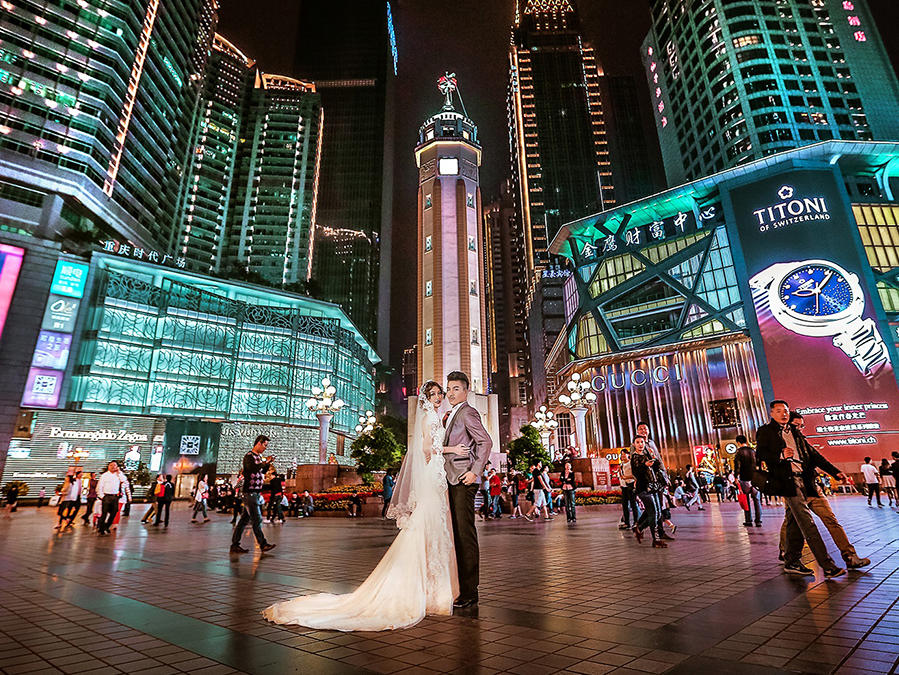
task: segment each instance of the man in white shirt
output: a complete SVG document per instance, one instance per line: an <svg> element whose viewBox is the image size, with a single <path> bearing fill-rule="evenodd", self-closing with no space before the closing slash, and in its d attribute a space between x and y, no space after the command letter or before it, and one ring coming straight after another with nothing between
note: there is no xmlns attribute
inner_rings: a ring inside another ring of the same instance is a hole
<svg viewBox="0 0 899 675"><path fill-rule="evenodd" d="M878 468L872 464L871 457L865 457L864 462L861 466L861 471L864 476L868 497L867 502L870 507L872 504L872 496L876 494L878 507L883 507L880 496L880 478Z"/></svg>
<svg viewBox="0 0 899 675"><path fill-rule="evenodd" d="M102 510L98 525L98 532L102 535L109 534L111 526L118 511L119 501L123 488L124 476L119 470L118 464L114 461L109 463L107 471L101 475L97 487L97 494L102 503Z"/></svg>

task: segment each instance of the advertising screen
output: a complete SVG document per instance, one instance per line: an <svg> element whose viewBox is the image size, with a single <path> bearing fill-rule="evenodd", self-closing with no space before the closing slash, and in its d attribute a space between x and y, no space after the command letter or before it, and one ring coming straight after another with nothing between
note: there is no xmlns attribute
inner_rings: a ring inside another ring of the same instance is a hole
<svg viewBox="0 0 899 675"><path fill-rule="evenodd" d="M21 268L25 250L16 247L0 244L0 337L2 337L3 329Z"/></svg>
<svg viewBox="0 0 899 675"><path fill-rule="evenodd" d="M888 327L878 315L856 225L833 172L806 170L771 177L731 190L734 224L742 249L758 327L751 327L758 352L764 352L771 393L805 415L805 434L830 460L856 472L863 456L888 457L899 437L890 435L899 432L899 396Z"/></svg>
<svg viewBox="0 0 899 675"><path fill-rule="evenodd" d="M22 401L23 406L54 408L58 407L64 372L36 367L32 367L29 371Z"/></svg>
<svg viewBox="0 0 899 675"><path fill-rule="evenodd" d="M39 334L37 344L33 355L32 366L60 370L65 369L68 359L73 335L42 330Z"/></svg>
<svg viewBox="0 0 899 675"><path fill-rule="evenodd" d="M51 286L51 293L76 298L83 298L89 266L87 264L64 260L58 260Z"/></svg>
<svg viewBox="0 0 899 675"><path fill-rule="evenodd" d="M49 297L42 324L42 329L53 331L58 331L70 333L74 332L75 324L80 303L80 300L65 297L52 294Z"/></svg>

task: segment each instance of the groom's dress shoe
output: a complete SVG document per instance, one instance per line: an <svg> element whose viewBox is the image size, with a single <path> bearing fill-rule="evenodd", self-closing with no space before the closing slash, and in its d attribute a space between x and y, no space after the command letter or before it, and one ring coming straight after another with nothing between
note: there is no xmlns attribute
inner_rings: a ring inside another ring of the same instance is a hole
<svg viewBox="0 0 899 675"><path fill-rule="evenodd" d="M461 600L454 601L453 606L454 609L464 609L469 608L476 607L478 603L478 598L473 598L475 599Z"/></svg>

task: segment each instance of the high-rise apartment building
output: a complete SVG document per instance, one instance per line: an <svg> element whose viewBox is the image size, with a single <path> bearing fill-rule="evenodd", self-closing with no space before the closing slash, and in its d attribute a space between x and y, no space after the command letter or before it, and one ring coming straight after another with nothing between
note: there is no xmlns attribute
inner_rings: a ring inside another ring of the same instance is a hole
<svg viewBox="0 0 899 675"><path fill-rule="evenodd" d="M446 98L443 108L424 122L419 131L419 143L415 150L416 164L419 170L418 208L418 377L444 383L449 372L460 371L468 374L472 392L485 395L488 384L484 267L479 170L481 155L477 127L467 115L456 110L452 100L456 85L454 76L446 75L440 79L440 87Z"/></svg>
<svg viewBox="0 0 899 675"><path fill-rule="evenodd" d="M325 280L320 283L320 294L323 299L341 302L348 289L361 289L364 295L354 300L352 310L347 310L355 324L369 340L376 341L379 353L386 355L389 347L390 237L392 217L392 117L389 113L391 81L396 71L396 45L391 4L386 0L304 0L301 5L294 74L298 77L315 81L325 112L320 197L316 225L337 230L349 229L366 233L370 241L367 264L349 268L338 258L321 259L317 265ZM341 281L341 276L356 274L375 282ZM335 287L328 280L340 280Z"/></svg>
<svg viewBox="0 0 899 675"><path fill-rule="evenodd" d="M183 258L187 269L203 273L218 272L227 239L225 225L228 221L233 179L238 151L244 100L253 62L221 35L216 35L204 77L202 97L198 114L181 197L180 217L176 221L176 231L173 247L179 257Z"/></svg>
<svg viewBox="0 0 899 675"><path fill-rule="evenodd" d="M564 223L615 206L616 200L600 86L601 71L592 47L584 41L574 0L517 0L510 44L509 88L507 98L513 180L524 239L528 281L527 308L532 387L528 406L537 407L553 394L553 378L545 373L544 360L565 322L561 302L565 273L547 250L549 243Z"/></svg>
<svg viewBox="0 0 899 675"><path fill-rule="evenodd" d="M146 246L165 247L169 245L199 92L199 82L211 46L217 18L218 0L175 0L162 7L158 0L83 0L76 3L4 3L0 9L0 174L0 217L4 228L87 242L109 236Z"/></svg>
<svg viewBox="0 0 899 675"><path fill-rule="evenodd" d="M405 398L417 395L419 386L418 381L418 373L417 369L418 363L418 353L417 345L403 350L402 378L403 396Z"/></svg>
<svg viewBox="0 0 899 675"><path fill-rule="evenodd" d="M483 207L483 219L488 340L488 368L491 380L491 390L498 394L499 410L500 440L503 446L528 418L527 408L529 372L526 313L527 282L524 238L512 191L511 179L502 184L499 196Z"/></svg>
<svg viewBox="0 0 899 675"><path fill-rule="evenodd" d="M225 269L239 268L262 277L267 283L286 287L305 283L310 276L312 259L312 224L315 218L323 119L320 100L313 83L257 71L245 102L228 226L229 238Z"/></svg>
<svg viewBox="0 0 899 675"><path fill-rule="evenodd" d="M651 0L652 26L642 48L668 184L675 185L788 149L825 140L883 140L899 138L899 85L865 0L710 0L688 3L677 0Z"/></svg>

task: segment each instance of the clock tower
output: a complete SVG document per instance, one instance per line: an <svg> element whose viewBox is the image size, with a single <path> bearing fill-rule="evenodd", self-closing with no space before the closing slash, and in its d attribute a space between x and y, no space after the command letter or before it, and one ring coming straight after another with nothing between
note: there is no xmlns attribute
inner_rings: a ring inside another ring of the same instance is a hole
<svg viewBox="0 0 899 675"><path fill-rule="evenodd" d="M447 73L437 82L445 101L441 110L426 120L420 128L415 157L419 172L418 207L418 375L420 382L430 379L445 384L448 373L458 370L468 374L473 394L484 394L487 389L487 362L483 241L479 179L481 156L477 127L467 116L459 96L460 113L456 108L457 86L455 75Z"/></svg>

